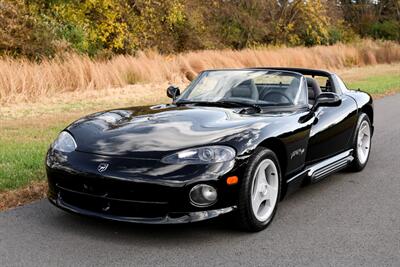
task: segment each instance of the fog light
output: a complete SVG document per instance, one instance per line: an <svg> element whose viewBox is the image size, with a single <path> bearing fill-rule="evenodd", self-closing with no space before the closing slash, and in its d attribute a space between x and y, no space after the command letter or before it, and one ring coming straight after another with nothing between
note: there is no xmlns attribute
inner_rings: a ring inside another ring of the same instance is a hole
<svg viewBox="0 0 400 267"><path fill-rule="evenodd" d="M203 207L209 206L215 203L217 199L217 192L215 188L209 185L203 184L198 184L191 189L189 195L191 202L194 206Z"/></svg>

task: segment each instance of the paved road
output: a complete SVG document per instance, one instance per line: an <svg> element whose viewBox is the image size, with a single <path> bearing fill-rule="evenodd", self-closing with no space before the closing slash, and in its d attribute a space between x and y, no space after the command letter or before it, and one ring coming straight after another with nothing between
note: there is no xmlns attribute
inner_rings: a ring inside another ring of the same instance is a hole
<svg viewBox="0 0 400 267"><path fill-rule="evenodd" d="M350 266L348 265L400 266L400 94L376 101L376 132L373 142L372 154L367 168L361 173L340 173L296 192L281 203L275 220L267 230L254 234L241 233L229 227L227 222L219 220L192 225L174 226L144 226L100 221L68 214L58 210L45 201L41 201L0 214L0 266L23 266L72 265L76 266L111 265L172 265L187 266L228 265L232 266L247 265L305 265L310 266L333 265Z"/></svg>

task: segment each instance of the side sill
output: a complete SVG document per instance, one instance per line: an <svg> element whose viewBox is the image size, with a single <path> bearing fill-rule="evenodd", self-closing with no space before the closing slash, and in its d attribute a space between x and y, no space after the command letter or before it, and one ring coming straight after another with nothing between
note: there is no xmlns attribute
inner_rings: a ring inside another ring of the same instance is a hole
<svg viewBox="0 0 400 267"><path fill-rule="evenodd" d="M309 182L314 183L324 178L329 175L338 171L348 166L352 162L354 158L352 155L354 149L350 149L337 155L327 159L315 164L308 166L306 166L304 170L292 177L287 180L286 184L297 184L297 185L301 184L305 181Z"/></svg>

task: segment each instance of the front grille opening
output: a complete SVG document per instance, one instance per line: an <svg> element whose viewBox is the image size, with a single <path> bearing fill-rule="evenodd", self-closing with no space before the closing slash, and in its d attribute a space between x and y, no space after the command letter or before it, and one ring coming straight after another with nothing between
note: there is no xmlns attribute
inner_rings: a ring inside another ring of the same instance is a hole
<svg viewBox="0 0 400 267"><path fill-rule="evenodd" d="M82 209L98 213L101 213L113 216L126 217L142 217L149 218L164 217L167 213L167 204L140 203L130 202L124 201L112 200L105 198L100 198L96 196L85 195L71 192L60 189L59 196L63 202L69 205Z"/></svg>
<svg viewBox="0 0 400 267"><path fill-rule="evenodd" d="M113 199L132 201L159 202L164 203L168 203L170 198L174 193L171 188L166 188L159 185L143 183L144 184L130 182L109 180L91 179L84 179L80 177L71 177L73 178L61 179L57 179L55 182L58 188L64 189L65 191L69 191L86 194L88 195Z"/></svg>

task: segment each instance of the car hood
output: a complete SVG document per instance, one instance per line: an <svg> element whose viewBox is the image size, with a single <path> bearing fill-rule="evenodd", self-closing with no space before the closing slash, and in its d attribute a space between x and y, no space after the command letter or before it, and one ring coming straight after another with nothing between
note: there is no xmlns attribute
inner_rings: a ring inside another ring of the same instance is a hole
<svg viewBox="0 0 400 267"><path fill-rule="evenodd" d="M99 112L80 119L69 126L67 130L73 135L76 140L78 151L106 155L112 155L126 157L160 158L168 153L191 147L215 144L227 144L239 149L238 144L255 140L261 129L282 116L268 116L264 114L239 114L240 109L234 109L215 107L209 107L189 106L177 107L173 105L160 105L156 106L137 107Z"/></svg>

